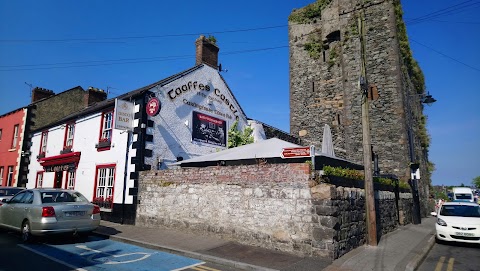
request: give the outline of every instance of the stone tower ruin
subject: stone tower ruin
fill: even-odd
[[[429,138],[425,128],[426,123],[421,98],[425,91],[424,77],[417,63],[412,56],[402,16],[402,9],[399,0],[319,0],[307,6],[292,12],[289,18],[290,78],[290,133],[300,136],[303,145],[314,145],[320,149],[324,124],[330,125],[336,155],[363,164],[362,127],[362,114],[361,109],[362,95],[368,94],[372,149],[378,157],[380,174],[394,174],[405,182],[411,178],[410,169],[412,164],[420,164],[419,194],[423,202],[422,215],[427,214],[426,203],[430,181],[428,154]],[[365,73],[361,73],[363,64]]]

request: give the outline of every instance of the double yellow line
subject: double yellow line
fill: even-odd
[[[444,255],[443,257],[442,255],[436,265],[435,271],[442,271],[443,266],[445,259]],[[446,271],[453,271],[454,259],[455,258],[449,258],[447,267]]]
[[[190,268],[198,271],[221,271],[221,270],[216,269],[201,265],[199,266],[192,267]]]

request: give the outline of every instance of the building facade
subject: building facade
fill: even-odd
[[[303,144],[321,146],[322,133],[324,124],[331,125],[335,154],[340,157],[347,157],[358,163],[363,163],[362,126],[362,96],[368,94],[370,106],[369,110],[372,151],[378,156],[379,172],[383,174],[396,174],[403,182],[411,179],[411,164],[420,164],[420,195],[426,201],[430,182],[428,167],[428,138],[425,127],[425,118],[422,113],[423,107],[420,98],[424,93],[423,73],[411,56],[402,16],[400,1],[363,2],[348,0],[331,0],[319,1],[291,13],[289,20],[290,63],[290,133],[301,136]]]
[[[228,131],[235,122],[241,130],[248,126],[254,127],[257,140],[265,139],[263,125],[248,119],[221,75],[217,69],[218,47],[202,36],[196,41],[197,61],[194,67],[152,84],[111,99],[99,102],[35,131],[32,136],[31,152],[38,158],[31,161],[29,168],[29,181],[26,187],[57,187],[75,189],[100,206],[102,211],[102,219],[125,223],[134,223],[136,211],[139,173],[146,170],[171,168],[175,162],[227,149]],[[277,129],[277,134],[283,133]]]

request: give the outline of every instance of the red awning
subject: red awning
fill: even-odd
[[[79,162],[80,158],[81,152],[73,152],[69,153],[63,154],[60,155],[47,157],[39,159],[39,162],[43,167],[57,165],[68,164],[73,163],[77,164]]]

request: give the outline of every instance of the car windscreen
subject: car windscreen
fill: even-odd
[[[0,196],[12,196],[16,194],[17,193],[23,189],[0,189]]]
[[[443,205],[441,211],[440,210],[440,215],[445,216],[452,216],[471,217],[480,217],[480,206],[462,205]]]
[[[58,191],[49,191],[45,192],[40,193],[42,201],[42,203],[64,202],[88,202],[88,201],[81,193],[73,191],[74,192]]]
[[[472,194],[455,194],[456,199],[463,200],[471,200],[472,198]]]

